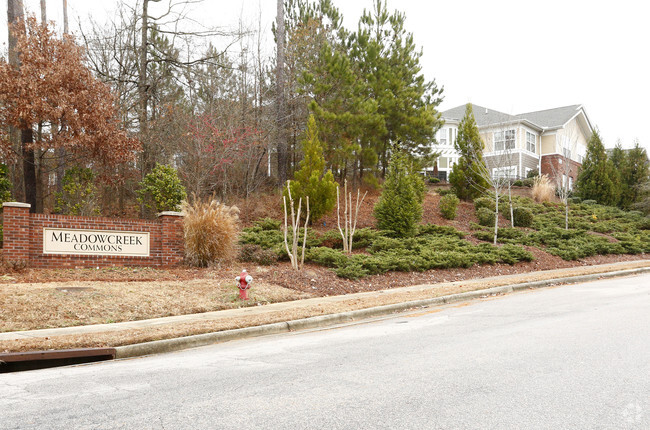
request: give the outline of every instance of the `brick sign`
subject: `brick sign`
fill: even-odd
[[[110,231],[106,230],[66,229],[43,228],[43,254],[52,254],[110,255],[123,256],[137,256],[148,257],[150,253],[149,232]]]
[[[183,214],[176,212],[161,212],[157,220],[93,217],[30,213],[30,204],[16,202],[3,202],[4,240],[0,257],[7,261],[24,263],[30,268],[90,268],[119,266],[162,267],[176,266],[182,263],[184,258]]]

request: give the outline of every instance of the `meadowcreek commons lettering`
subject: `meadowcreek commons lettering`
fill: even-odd
[[[52,243],[60,243],[73,244],[73,249],[76,251],[123,252],[123,245],[143,245],[142,238],[134,235],[122,234],[80,233],[52,232]]]

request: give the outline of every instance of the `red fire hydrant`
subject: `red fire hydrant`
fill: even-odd
[[[247,292],[253,279],[252,276],[248,275],[247,270],[243,269],[240,275],[234,279],[240,284],[238,286],[240,293],[239,299],[243,300],[248,300]]]

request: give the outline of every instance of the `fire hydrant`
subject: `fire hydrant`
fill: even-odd
[[[253,279],[247,272],[244,268],[240,275],[234,279],[239,283],[238,287],[240,292],[239,298],[242,300],[248,300],[247,292]]]

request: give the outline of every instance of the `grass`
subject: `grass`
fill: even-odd
[[[272,306],[256,307],[243,315],[235,317],[220,316],[216,319],[180,324],[163,324],[145,328],[75,335],[52,336],[45,338],[29,338],[7,341],[0,341],[0,351],[23,351],[39,349],[54,349],[96,347],[110,347],[232,329],[290,320],[391,304],[483,289],[518,282],[542,280],[573,275],[600,273],[615,270],[621,270],[647,266],[647,262],[627,262],[613,265],[584,267],[575,267],[550,271],[527,273],[488,279],[465,280],[461,282],[445,282],[440,284],[394,290],[387,294],[365,293],[352,296],[340,296],[330,300],[314,302],[308,301],[297,302],[294,306],[283,309],[276,309]],[[2,285],[0,291],[6,286]]]
[[[32,284],[26,283],[0,284],[0,310],[1,332],[81,325],[109,323],[205,312],[293,300],[305,298],[310,295],[257,281],[249,294],[250,300],[244,303],[237,299],[238,290],[235,286],[234,276],[224,276],[220,278],[177,281],[135,282],[76,281],[61,283],[46,283]]]

